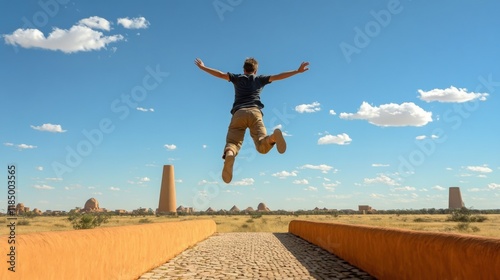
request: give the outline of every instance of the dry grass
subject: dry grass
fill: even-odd
[[[482,236],[500,238],[500,214],[489,214],[486,221],[479,223],[470,223],[468,227],[458,229],[459,223],[446,221],[449,215],[341,215],[336,217],[331,215],[303,215],[298,217],[290,215],[242,215],[220,216],[186,216],[172,217],[138,216],[134,217],[128,216],[113,216],[108,223],[101,226],[102,227],[133,225],[196,219],[212,219],[217,223],[217,232],[287,232],[289,222],[296,219],[313,221],[368,225],[389,228],[398,228],[421,231],[464,233]],[[36,217],[27,219],[20,218],[16,221],[28,220],[27,225],[17,225],[16,234],[35,232],[74,230],[66,217]],[[0,235],[8,235],[8,230],[6,217],[0,217]]]

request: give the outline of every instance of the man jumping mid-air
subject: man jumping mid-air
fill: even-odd
[[[261,111],[264,106],[260,99],[260,94],[264,86],[274,81],[285,79],[308,70],[309,62],[303,62],[297,70],[288,71],[275,75],[257,75],[258,63],[254,58],[246,58],[243,68],[244,74],[225,73],[205,66],[202,60],[197,58],[194,63],[202,70],[216,77],[232,82],[235,89],[235,98],[231,112],[232,116],[228,129],[224,151],[222,158],[225,160],[222,173],[222,177],[225,183],[231,182],[235,157],[238,153],[242,145],[246,129],[249,128],[251,136],[259,153],[266,154],[276,144],[279,153],[284,153],[286,150],[286,143],[280,129],[275,129],[273,133],[268,136],[263,121],[263,115]]]

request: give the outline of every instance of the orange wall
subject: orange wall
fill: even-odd
[[[378,279],[500,279],[500,239],[476,237],[468,235],[448,234],[381,228],[366,226],[315,222],[294,220],[289,223],[289,232],[323,248],[367,272]]]
[[[96,229],[25,234],[16,236],[16,272],[8,272],[8,242],[6,236],[0,237],[0,279],[73,279],[136,279],[146,272],[166,262],[187,248],[207,238],[216,231],[216,223],[212,220],[195,220],[191,221],[173,222],[131,226],[100,228]]]

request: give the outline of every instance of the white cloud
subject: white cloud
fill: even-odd
[[[294,110],[300,113],[312,113],[317,112],[321,110],[319,102],[314,102],[311,104],[305,104],[297,105]]]
[[[492,169],[486,166],[467,166],[466,169],[470,171],[484,173],[489,173],[493,171]]]
[[[255,181],[254,180],[253,178],[246,178],[242,179],[243,180],[233,182],[231,185],[240,186],[246,186],[253,185]]]
[[[48,177],[50,178],[45,178],[45,180],[52,181],[63,181],[63,179],[62,178],[52,177]]]
[[[174,150],[178,147],[176,145],[172,144],[165,144],[164,146],[167,150],[172,151],[170,150]]]
[[[150,23],[143,17],[134,18],[130,18],[126,17],[127,18],[118,18],[117,23],[125,28],[130,29],[144,29],[149,27]]]
[[[328,165],[323,164],[319,165],[315,165],[307,164],[300,167],[302,169],[306,169],[319,170],[323,172],[321,173],[326,173],[331,170],[332,170],[333,167]]]
[[[339,183],[341,182],[337,181],[333,183],[324,183],[322,184],[325,189],[329,191],[334,191],[337,186],[341,184]]]
[[[204,149],[206,149],[208,146],[205,144],[203,144],[202,147]]]
[[[372,163],[372,167],[388,167],[391,165],[387,164],[374,163],[373,165]]]
[[[7,142],[3,144],[6,146],[14,146],[14,144],[12,143]]]
[[[305,185],[309,184],[309,183],[307,179],[303,179],[301,180],[295,180],[291,183],[296,184],[301,184]]]
[[[34,168],[39,171],[43,171],[44,167],[43,169],[43,166],[38,166]]]
[[[423,140],[427,138],[427,136],[423,135],[419,135],[421,136],[417,136],[416,139],[417,140]]]
[[[20,144],[16,146],[21,150],[28,149],[33,149],[37,148],[37,146],[24,144]]]
[[[318,139],[318,145],[333,144],[343,145],[347,145],[351,143],[352,139],[345,133],[341,134],[339,134],[335,136],[331,135],[326,135]]]
[[[317,191],[317,188],[313,186],[309,186],[303,190],[310,191]]]
[[[329,114],[332,115],[336,115],[337,113],[332,109],[333,110],[329,110]]]
[[[61,126],[61,125],[47,123],[40,126],[35,126],[31,125],[31,129],[32,128],[39,131],[43,131],[55,133],[62,133],[67,131],[65,130],[63,130]]]
[[[138,111],[147,112],[154,112],[154,109],[152,108],[148,108],[138,107],[136,108]]]
[[[65,29],[55,28],[49,33],[47,37],[38,29],[17,29],[11,34],[3,35],[6,44],[15,45],[25,48],[38,48],[55,51],[61,51],[65,53],[72,53],[82,51],[90,51],[99,50],[106,47],[107,45],[124,39],[123,35],[117,35],[105,36],[102,32],[92,29],[89,25],[102,29],[105,28],[104,18],[100,21],[93,18],[82,19],[78,24],[72,26],[69,30]]]
[[[494,183],[490,183],[489,185],[488,183],[488,188],[494,190],[498,189],[499,191],[500,189],[500,184]]]
[[[33,187],[37,189],[44,190],[50,190],[54,189],[54,187],[47,185],[34,185]]]
[[[405,186],[403,187],[394,188],[394,190],[399,191],[415,191],[416,189],[415,187]]]
[[[396,186],[400,185],[393,179],[383,174],[379,174],[377,177],[373,178],[365,178],[364,181],[365,184],[383,184],[391,186]]]
[[[437,185],[433,187],[432,188],[432,189],[442,191],[446,190],[447,189],[438,185]]]
[[[78,23],[80,25],[86,26],[90,28],[97,29],[103,29],[101,30],[109,31],[110,29],[110,22],[107,20],[103,18],[95,16],[80,20]]]
[[[151,180],[151,179],[147,177],[143,177],[138,180],[141,182],[150,182]]]
[[[297,175],[297,171],[287,172],[289,171],[282,171],[280,172],[279,172],[272,174],[272,176],[277,177],[281,179],[283,179],[287,177],[296,177]]]
[[[400,104],[395,104],[393,103],[380,105],[379,107],[374,107],[366,102],[363,102],[357,113],[341,113],[339,118],[349,120],[358,119],[365,120],[374,125],[386,127],[389,126],[423,126],[432,121],[432,112],[427,112],[412,102],[408,102]]]
[[[217,183],[216,181],[212,181],[202,180],[203,181],[199,181],[198,184],[199,185],[208,185],[217,184]]]
[[[479,192],[483,191],[479,188],[471,188],[466,191],[470,192]]]
[[[436,101],[441,102],[446,102],[461,103],[471,101],[476,99],[480,100],[484,102],[489,94],[487,93],[481,93],[467,92],[467,88],[457,88],[453,86],[448,87],[450,88],[442,89],[435,89],[428,91],[424,91],[420,89],[418,91],[421,100],[428,102]]]
[[[431,138],[433,139],[437,139],[440,137],[438,136],[433,134],[432,136],[431,134]]]
[[[110,187],[109,189],[112,191],[120,191],[120,188],[116,187]]]

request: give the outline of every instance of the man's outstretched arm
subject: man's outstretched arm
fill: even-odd
[[[269,80],[270,82],[280,80],[291,77],[292,76],[296,74],[305,72],[306,71],[310,69],[306,67],[309,65],[309,62],[302,62],[299,68],[296,70],[289,71],[274,75],[271,76]]]
[[[216,77],[223,79],[227,81],[229,80],[229,76],[228,74],[218,70],[207,67],[206,67],[201,59],[197,58],[195,61],[195,64],[202,70]]]

